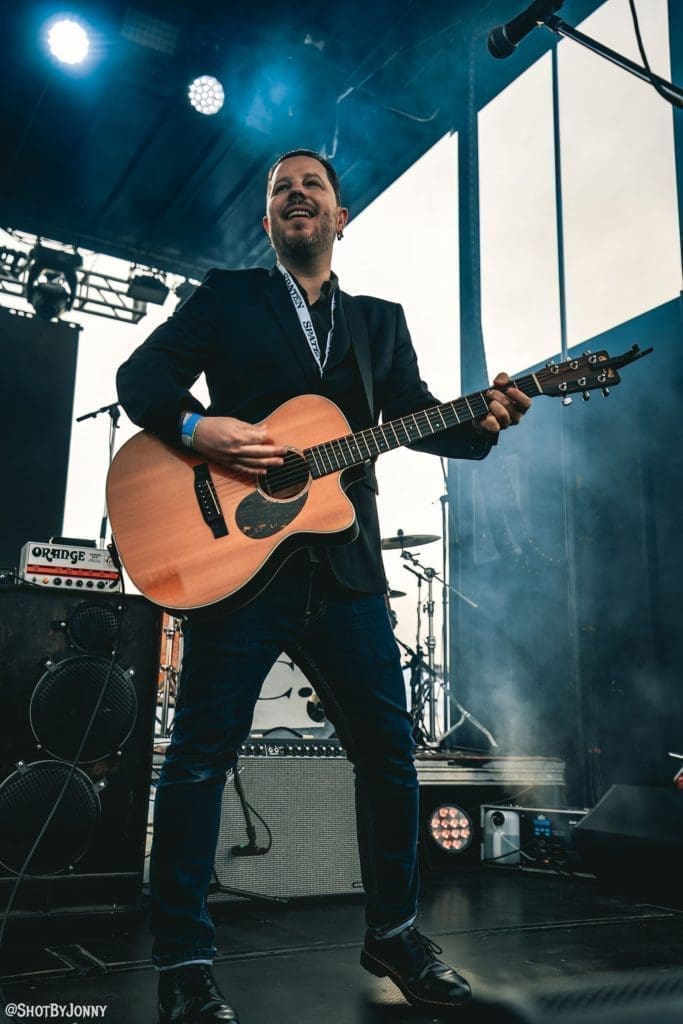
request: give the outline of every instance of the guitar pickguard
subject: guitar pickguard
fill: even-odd
[[[308,490],[291,500],[283,501],[275,501],[269,500],[262,495],[260,491],[255,491],[240,502],[235,511],[235,518],[237,526],[245,536],[254,539],[261,539],[273,536],[294,520],[304,506],[308,496]]]

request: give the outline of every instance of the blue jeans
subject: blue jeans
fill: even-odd
[[[323,566],[312,566],[306,554],[291,558],[265,592],[239,611],[212,621],[190,620],[185,627],[183,666],[173,732],[157,789],[150,879],[152,903],[153,959],[158,968],[211,959],[216,956],[215,931],[206,906],[206,893],[212,877],[226,773],[236,765],[238,749],[248,735],[263,679],[281,652],[302,650],[324,679],[320,696],[354,767],[358,839],[368,927],[389,928],[415,915],[417,895],[418,784],[413,758],[412,721],[407,709],[398,649],[390,625],[385,600],[381,595],[360,595],[339,589]]]

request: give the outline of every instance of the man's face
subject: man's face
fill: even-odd
[[[323,165],[313,157],[295,156],[283,160],[276,168],[270,183],[267,198],[267,212],[262,223],[279,257],[306,261],[332,250],[337,232],[342,230],[348,219],[348,210],[337,205],[335,194]]]

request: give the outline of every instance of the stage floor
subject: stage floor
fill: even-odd
[[[476,994],[488,997],[505,985],[520,989],[535,983],[603,972],[650,968],[664,972],[683,963],[683,911],[660,897],[655,904],[638,897],[605,892],[594,879],[511,873],[499,868],[429,880],[424,887],[418,925],[444,948],[443,958],[457,966],[469,979]],[[354,896],[279,907],[231,904],[217,909],[221,954],[215,965],[216,975],[244,1024],[397,1024],[424,1024],[436,1018],[411,1009],[391,983],[371,977],[357,963],[364,929],[362,902]],[[3,949],[3,987],[6,999],[18,1004],[106,1005],[106,1024],[153,1024],[156,1020],[156,978],[150,963],[146,916],[111,916],[101,919],[80,916],[69,921],[15,923]]]

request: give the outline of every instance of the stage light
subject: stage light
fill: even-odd
[[[60,19],[52,24],[48,32],[48,46],[53,55],[62,63],[70,65],[75,65],[83,62],[89,53],[90,43],[87,32],[79,23],[69,19]]]
[[[26,297],[39,318],[49,320],[57,318],[66,310],[71,308],[76,297],[77,285],[77,271],[82,265],[82,258],[77,252],[71,253],[49,248],[39,242],[30,250],[26,287]]]
[[[218,113],[223,106],[225,97],[224,89],[220,81],[211,75],[202,75],[191,82],[188,91],[189,100],[194,109],[205,115],[212,115]]]
[[[456,805],[452,804],[441,804],[434,808],[427,824],[428,833],[435,844],[443,851],[450,854],[460,854],[471,845],[473,834],[472,822],[466,812]]]
[[[148,303],[163,305],[169,294],[169,289],[165,282],[164,275],[159,272],[143,272],[131,275],[126,295],[136,300]]]

